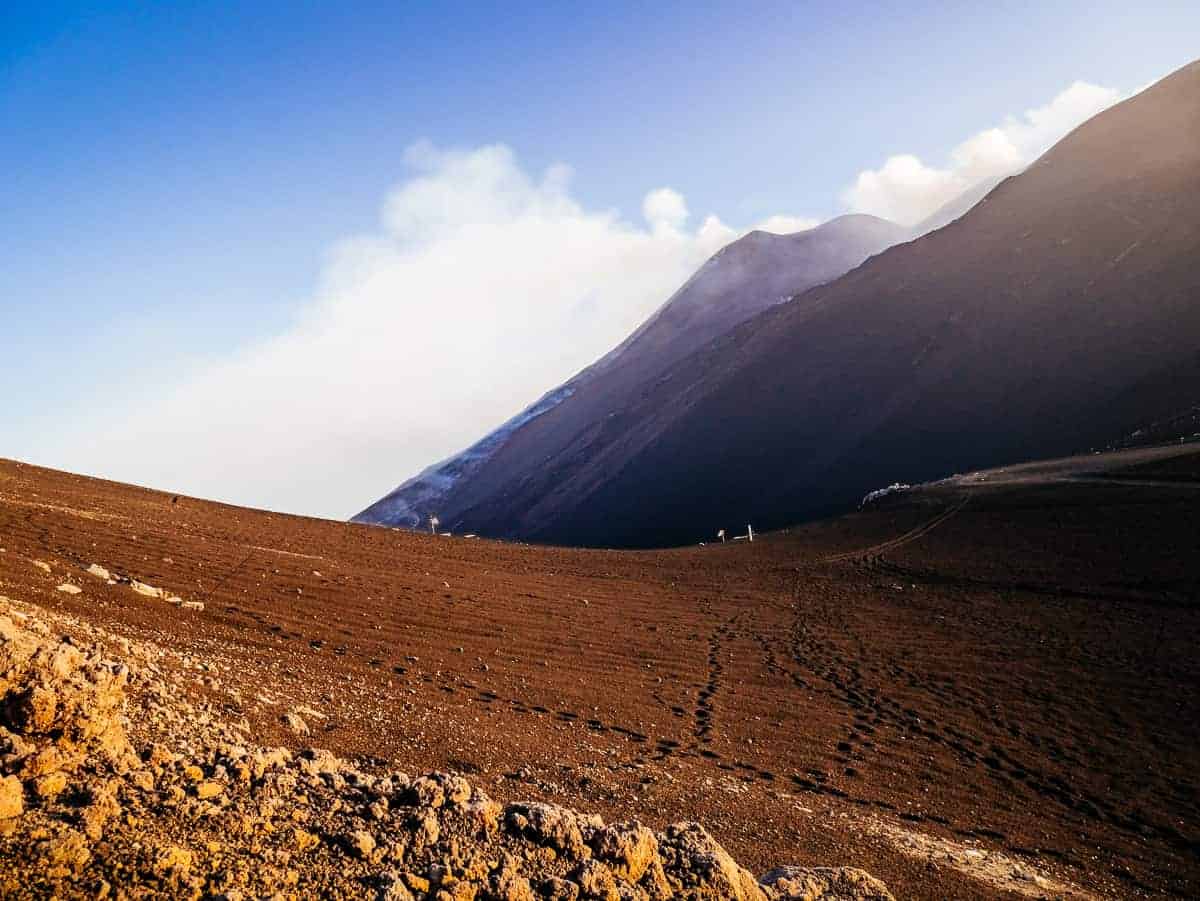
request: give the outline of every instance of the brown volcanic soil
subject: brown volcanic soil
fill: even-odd
[[[1200,886],[1197,767],[1200,757],[1199,569],[1200,499],[1194,445],[975,474],[893,497],[859,514],[723,546],[636,553],[564,550],[430,536],[250,511],[0,461],[0,593],[210,660],[222,688],[197,686],[230,721],[246,716],[256,740],[388,760],[413,770],[458,769],[501,800],[540,797],[617,819],[637,817],[657,828],[680,819],[698,819],[743,863],[759,871],[784,864],[858,865],[884,880],[898,898],[1038,897],[1060,883],[1076,897],[1195,896]],[[206,605],[202,612],[184,610],[85,574],[92,562]],[[299,704],[319,712],[306,739],[290,733],[279,717]],[[1139,478],[1097,477],[1140,465]],[[84,589],[76,596],[55,590],[66,580]]]

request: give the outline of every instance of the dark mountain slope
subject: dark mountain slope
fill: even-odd
[[[987,197],[1007,176],[1000,176],[986,178],[976,183],[962,194],[945,204],[928,217],[912,227],[911,238],[917,238],[943,227],[959,219]]]
[[[519,493],[523,484],[548,466],[562,467],[586,456],[593,441],[603,438],[614,427],[613,415],[637,401],[670,366],[746,320],[812,286],[832,280],[881,250],[909,236],[904,228],[868,215],[843,216],[810,230],[790,235],[753,231],[715,254],[649,319],[614,350],[464,452],[431,467],[361,513],[356,520],[414,527],[436,513],[446,528],[475,530],[475,523],[460,514],[471,506]]]
[[[1006,180],[965,216],[917,241],[892,248],[838,280],[764,313],[673,367],[650,391],[606,421],[604,430],[574,458],[552,461],[518,490],[483,502],[463,517],[481,531],[581,544],[648,544],[702,540],[720,527],[781,525],[852,504],[867,490],[894,480],[914,481],[1012,460],[1059,454],[1102,444],[1196,404],[1200,389],[1200,64],[1193,64],[1079,127],[1024,173]]]

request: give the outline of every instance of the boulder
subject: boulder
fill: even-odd
[[[306,722],[299,714],[290,711],[282,715],[281,720],[288,729],[294,733],[301,736],[306,736],[310,734],[310,730]]]
[[[137,593],[147,597],[157,598],[161,598],[165,595],[161,589],[142,582],[135,579],[130,581],[131,588]]]
[[[769,901],[757,880],[746,870],[739,866],[725,850],[703,827],[696,823],[680,823],[669,826],[660,843],[660,851],[668,880],[681,886],[690,898],[718,901]]]
[[[24,809],[24,793],[22,781],[16,777],[11,775],[0,778],[0,821],[20,816]]]
[[[510,830],[537,843],[551,847],[569,859],[580,859],[586,847],[583,832],[585,828],[592,832],[596,824],[580,816],[573,811],[556,805],[540,802],[512,803],[505,808],[506,820]]]
[[[370,833],[364,830],[355,830],[343,836],[343,843],[349,852],[355,856],[363,858],[369,857],[376,848],[376,841]]]
[[[658,843],[650,829],[635,822],[607,826],[597,832],[590,843],[596,857],[605,862],[617,877],[631,883],[637,883],[642,877],[652,861],[658,854]]]
[[[789,866],[775,869],[762,876],[760,882],[775,891],[779,901],[896,901],[882,882],[860,869],[846,867],[840,868],[805,868]]]

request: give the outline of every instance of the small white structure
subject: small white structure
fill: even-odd
[[[753,542],[754,536],[752,525],[748,524],[748,531],[747,535],[750,542]]]
[[[440,522],[439,518],[435,515],[431,513],[429,521],[431,533],[436,535],[437,533]]]
[[[724,529],[720,529],[717,533],[717,537],[724,543],[726,539],[726,534]]]

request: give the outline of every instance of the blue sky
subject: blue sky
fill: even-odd
[[[735,232],[777,214],[820,220],[847,210],[846,190],[860,174],[901,153],[937,167],[967,138],[1048,102],[1079,80],[1125,94],[1186,63],[1199,52],[1200,8],[1195,2],[922,3],[595,4],[591,5],[292,3],[5,3],[0,11],[0,161],[5,177],[0,219],[0,382],[8,388],[0,454],[139,480],[112,455],[86,456],[88,414],[103,407],[111,420],[136,422],[142,401],[152,410],[156,392],[287,333],[307,318],[347,237],[377,233],[389,193],[414,175],[410,146],[423,139],[442,151],[503,144],[534,183],[555,163],[571,167],[570,200],[584,210],[640,223],[645,192],[667,185],[686,199],[693,228],[710,212]],[[415,463],[497,423],[596,349],[565,334],[580,351],[486,404],[464,407],[476,421],[397,455],[377,494],[409,474]],[[239,487],[227,498],[341,516],[367,500],[365,484],[347,487],[344,510],[331,500],[308,505],[303,489],[260,494]],[[707,244],[700,242],[661,271],[664,285]],[[153,473],[189,488],[193,473],[162,467]],[[651,300],[647,296],[610,324],[619,331]]]

